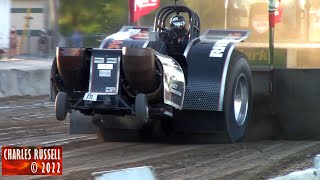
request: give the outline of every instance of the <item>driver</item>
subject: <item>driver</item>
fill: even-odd
[[[180,15],[174,15],[170,20],[170,31],[172,31],[176,34],[176,38],[178,38],[173,41],[176,42],[172,45],[168,47],[169,54],[172,53],[179,53],[183,54],[186,47],[188,43],[189,39],[189,32],[186,28],[186,22],[184,17]]]

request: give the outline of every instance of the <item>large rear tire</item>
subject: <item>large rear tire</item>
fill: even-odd
[[[57,95],[59,91],[58,90],[55,84],[56,84],[55,81],[55,77],[57,70],[56,57],[53,61],[51,68],[50,83],[50,92],[49,97],[52,102],[54,102]]]
[[[223,116],[225,127],[225,132],[227,135],[227,139],[232,143],[242,140],[245,134],[246,129],[248,122],[251,118],[252,100],[252,76],[250,68],[245,56],[241,53],[237,51],[234,51],[231,60],[228,71],[226,82],[226,87],[224,97]]]
[[[67,114],[69,110],[68,103],[68,97],[67,93],[63,92],[59,92],[56,97],[55,102],[55,109],[56,119],[60,121],[62,121],[66,119]]]

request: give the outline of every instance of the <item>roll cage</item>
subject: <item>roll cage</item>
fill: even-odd
[[[169,16],[174,13],[178,14],[181,13],[187,13],[189,17],[189,24],[190,40],[194,39],[200,36],[200,19],[197,13],[196,13],[189,8],[185,6],[177,5],[173,5],[175,6],[166,6],[160,9],[157,13],[155,17],[154,26],[154,31],[160,32],[164,30],[165,28],[165,24]]]

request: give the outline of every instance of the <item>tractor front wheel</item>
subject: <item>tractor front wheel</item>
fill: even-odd
[[[63,92],[59,92],[56,97],[55,102],[55,109],[56,119],[60,121],[65,120],[68,112],[69,110],[68,101],[68,97],[67,93]]]

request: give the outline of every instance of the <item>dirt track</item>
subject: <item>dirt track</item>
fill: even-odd
[[[255,141],[232,144],[175,144],[166,142],[152,143],[138,143],[104,142],[93,135],[68,135],[68,121],[59,122],[55,121],[53,103],[48,102],[48,97],[38,97],[36,98],[14,98],[2,99],[0,103],[0,145],[63,145],[64,149],[63,173],[63,177],[43,177],[39,176],[7,177],[0,177],[2,179],[92,179],[91,173],[93,172],[146,165],[154,167],[159,178],[162,179],[264,179],[291,172],[295,170],[311,167],[314,155],[320,153],[320,141],[296,141],[274,140]]]

